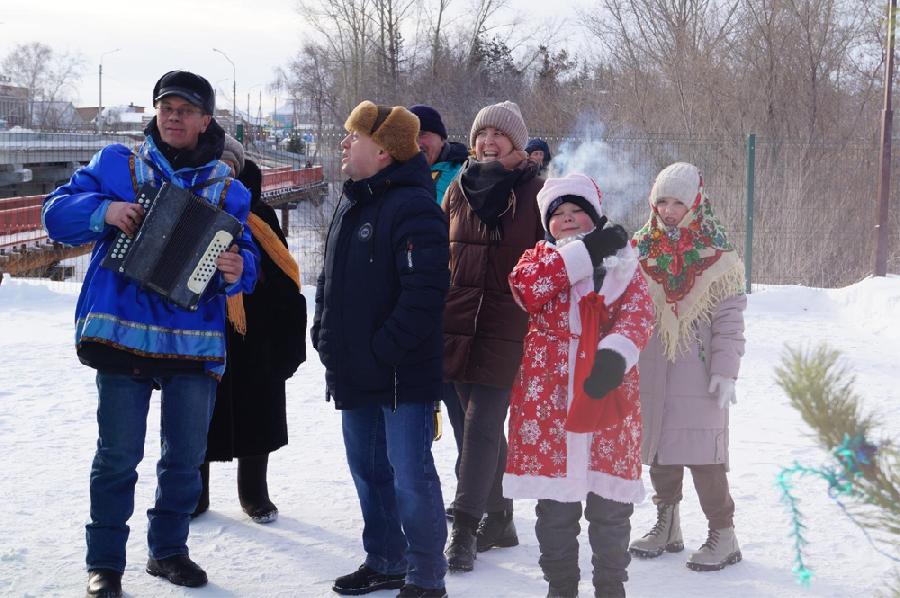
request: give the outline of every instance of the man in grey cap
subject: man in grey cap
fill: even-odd
[[[51,239],[73,245],[96,243],[76,309],[76,349],[81,362],[96,369],[98,440],[90,476],[90,521],[86,527],[88,583],[87,596],[121,597],[129,519],[133,513],[136,469],[143,457],[147,415],[153,390],[161,389],[161,455],[157,467],[157,489],[154,507],[148,510],[148,572],[178,585],[194,587],[207,584],[207,574],[189,557],[187,544],[190,516],[197,504],[201,489],[199,467],[206,451],[207,431],[215,399],[217,381],[224,371],[226,296],[254,290],[259,257],[246,226],[234,245],[217,259],[217,268],[196,310],[181,309],[159,294],[100,264],[120,230],[133,237],[144,219],[144,210],[135,200],[139,187],[148,182],[159,188],[164,181],[189,191],[246,223],[250,199],[247,188],[230,178],[229,167],[220,160],[225,133],[212,117],[215,101],[213,90],[203,77],[184,71],[170,71],[157,82],[152,93],[156,114],[145,130],[145,140],[136,151],[118,143],[101,149],[88,165],[75,172],[70,182],[53,191],[43,203],[42,218]]]

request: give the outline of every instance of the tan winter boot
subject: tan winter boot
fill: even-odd
[[[724,529],[714,530],[709,530],[708,538],[698,551],[691,554],[686,564],[688,568],[697,571],[710,571],[721,570],[726,566],[739,562],[742,557],[733,526]]]
[[[657,507],[657,521],[650,531],[641,538],[632,542],[629,549],[632,554],[640,558],[654,558],[660,556],[664,551],[673,553],[683,551],[684,545],[680,526],[679,509],[679,504],[667,504],[659,503]]]

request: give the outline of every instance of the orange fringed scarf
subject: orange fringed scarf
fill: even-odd
[[[299,266],[281,240],[268,224],[255,214],[249,213],[247,223],[254,239],[262,251],[271,258],[276,265],[295,283],[299,291],[301,287]],[[237,332],[242,335],[246,334],[246,317],[243,304],[243,293],[239,292],[227,298],[227,313],[229,321]]]

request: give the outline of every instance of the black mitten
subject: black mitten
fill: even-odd
[[[594,363],[590,375],[584,380],[584,390],[592,399],[601,399],[623,382],[626,368],[625,358],[619,353],[610,349],[600,349],[596,354]]]
[[[617,251],[625,247],[628,242],[628,235],[622,226],[615,225],[607,228],[595,229],[587,234],[583,239],[585,245],[590,256],[592,263],[595,267],[602,265],[603,259],[610,256],[615,255]]]

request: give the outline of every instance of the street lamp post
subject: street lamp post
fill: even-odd
[[[252,131],[253,124],[250,109],[250,92],[257,87],[263,85],[263,83],[258,83],[253,85],[248,89],[247,96],[247,108],[248,126],[248,130],[245,134],[245,138],[249,139],[249,131]],[[258,121],[256,125],[259,125]]]
[[[236,120],[236,71],[234,62],[222,51],[216,48],[212,48],[213,51],[220,54],[231,64],[233,71],[233,97],[232,124],[232,134],[237,135]]]
[[[96,127],[98,135],[102,133],[102,74],[103,70],[102,68],[103,56],[115,53],[121,50],[121,48],[116,48],[116,49],[102,53],[100,57],[98,72],[98,109],[96,121]]]

